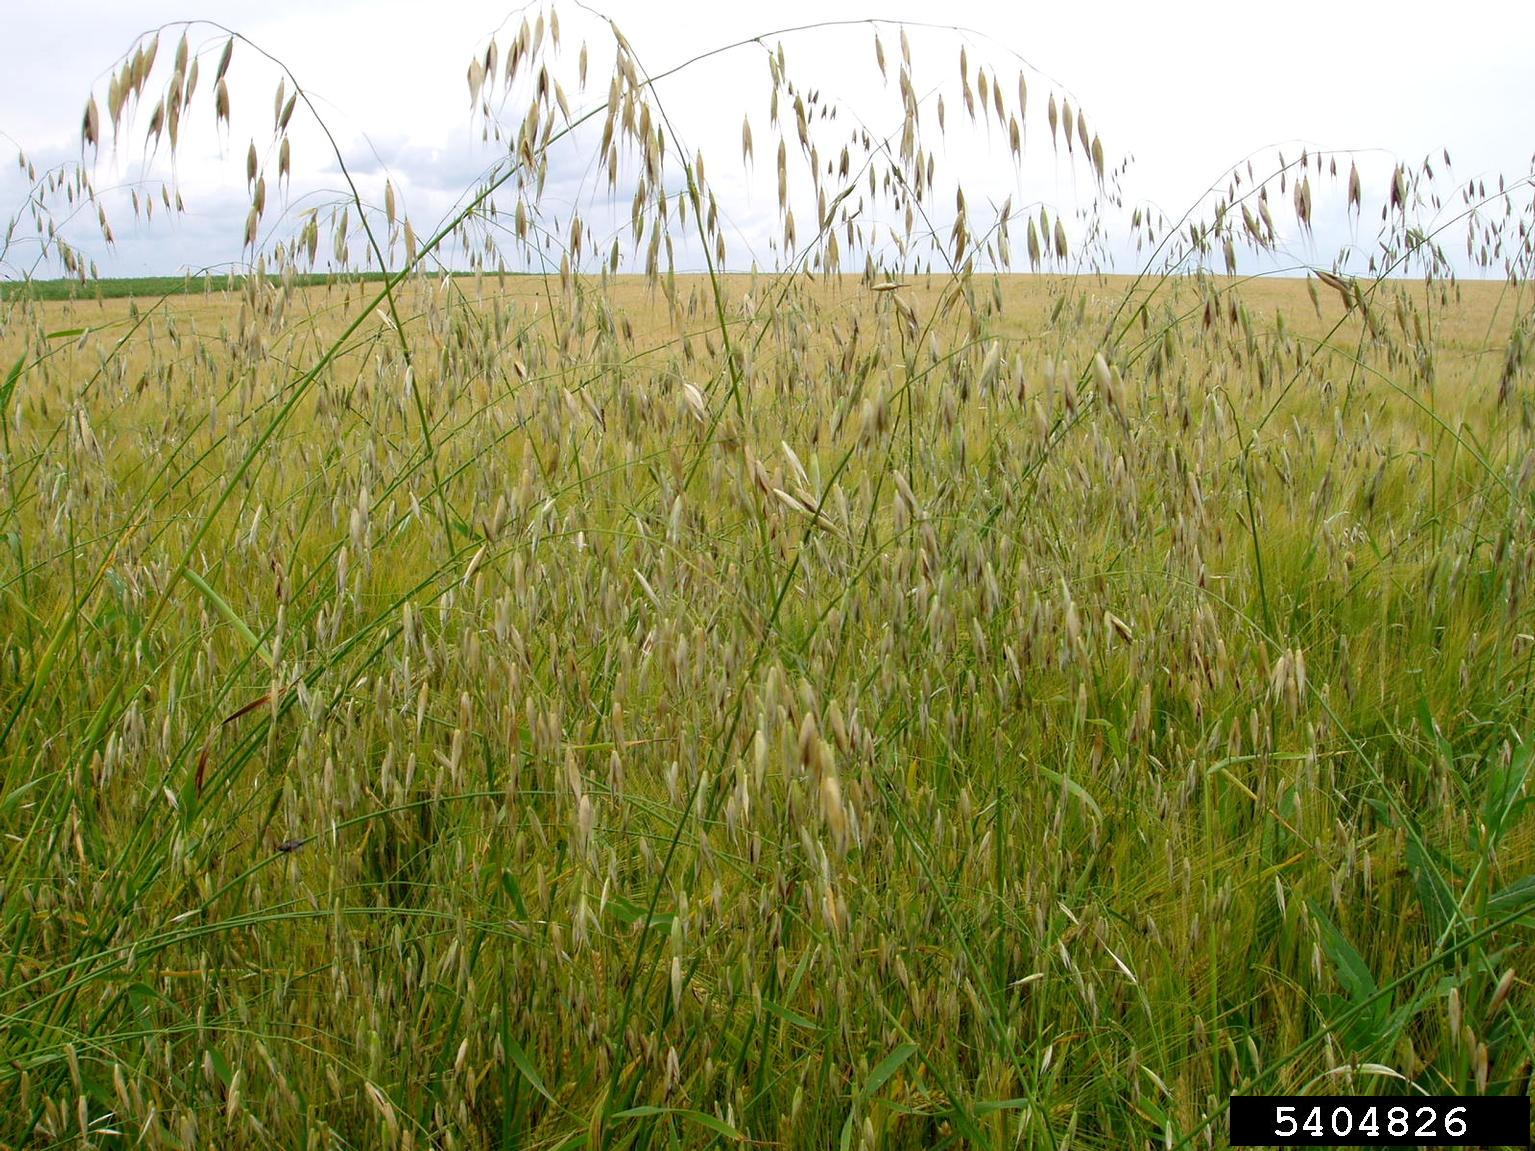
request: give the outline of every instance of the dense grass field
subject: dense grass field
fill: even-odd
[[[742,168],[778,185],[774,270],[726,275],[728,215],[626,39],[610,32],[612,77],[587,85],[541,12],[477,53],[466,76],[477,120],[502,157],[439,227],[416,234],[393,182],[337,168],[351,200],[273,220],[291,183],[289,120],[316,112],[291,72],[275,86],[272,139],[247,151],[246,269],[237,279],[103,282],[65,225],[93,215],[112,234],[87,165],[34,177],[24,234],[42,237],[38,266],[75,286],[7,284],[0,305],[0,1147],[201,1148],[1205,1148],[1225,1145],[1232,1094],[1528,1095],[1535,1038],[1535,600],[1535,403],[1530,182],[1442,189],[1449,154],[1366,186],[1348,156],[1314,153],[1239,172],[1179,221],[1131,205],[1083,113],[961,50],[946,121],[901,32],[876,25],[875,62],[895,113],[890,137],[849,129],[764,41],[773,113],[739,129]],[[228,133],[250,44],[222,33],[209,51],[142,41],[85,108],[81,154],[142,136],[146,166],[175,152],[181,114]],[[1044,149],[1095,201],[1075,212],[945,184],[923,134],[977,125],[993,161]],[[543,200],[550,154],[587,147],[585,200]],[[1329,197],[1357,250],[1295,263]],[[1114,213],[1126,216],[1144,276],[1104,277]],[[1439,244],[1461,227],[1481,281],[1462,278]],[[1209,274],[1215,267],[1290,266],[1295,278]]]
[[[1514,296],[1502,285],[1379,284],[1367,320],[1297,281],[1013,278],[871,290],[860,282],[727,278],[721,292],[742,386],[729,388],[706,281],[678,279],[674,327],[665,292],[638,279],[591,289],[461,277],[400,288],[401,342],[367,285],[325,291],[252,280],[241,293],[139,303],[7,304],[5,413],[3,1053],[6,1144],[115,1131],[153,1146],[725,1144],[1115,1147],[1217,1143],[1231,1091],[1527,1092],[1535,837],[1525,792],[1532,716],[1532,446],[1527,389],[1498,399]],[[1112,362],[1095,360],[1105,328],[1123,332]]]

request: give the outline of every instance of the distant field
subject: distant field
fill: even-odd
[[[0,483],[0,827],[8,845],[0,898],[0,1143],[111,1123],[153,1146],[532,1145],[1031,1146],[1201,1146],[1232,1091],[1378,1090],[1384,1065],[1431,1093],[1524,1092],[1530,1074],[1535,855],[1527,741],[1535,730],[1535,392],[1511,346],[1528,294],[1501,284],[1367,283],[1351,304],[1315,281],[974,276],[873,289],[859,280],[726,276],[717,307],[708,279],[418,279],[384,302],[376,281],[325,288],[247,279],[233,292],[170,294],[139,280],[125,298],[0,303],[4,471]]]
[[[74,278],[18,281],[0,279],[0,300],[30,299],[44,302],[106,300],[130,298],[149,301],[163,297],[241,290],[245,283],[245,275],[230,274],[210,275],[94,279],[84,282]],[[301,287],[325,286],[334,280],[329,275],[296,275],[294,284]],[[346,278],[351,282],[380,283],[385,279],[384,273],[354,273]]]

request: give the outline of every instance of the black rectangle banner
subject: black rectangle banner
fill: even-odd
[[[1230,1146],[1330,1146],[1505,1147],[1530,1148],[1531,1101],[1528,1097],[1380,1096],[1232,1096],[1230,1103]]]

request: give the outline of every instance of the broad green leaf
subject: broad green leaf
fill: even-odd
[[[983,1101],[975,1104],[974,1111],[979,1115],[987,1114],[1005,1110],[1028,1110],[1032,1105],[1032,1100],[1022,1097],[1015,1097],[1008,1099]]]
[[[210,1064],[216,1076],[227,1089],[233,1083],[233,1072],[225,1056],[216,1048],[208,1048],[207,1053]]]
[[[549,1102],[558,1108],[559,1104],[548,1090],[533,1065],[526,1052],[508,1032],[503,1037],[508,1054],[514,1065],[533,1088]]]
[[[718,1117],[698,1110],[679,1108],[669,1108],[646,1105],[633,1107],[614,1113],[612,1118],[616,1119],[650,1117],[666,1115],[674,1115],[708,1129],[723,1137],[740,1143],[746,1138],[737,1129]]]
[[[1338,1023],[1341,1039],[1356,1051],[1365,1051],[1378,1045],[1395,1024],[1387,1018],[1389,1007],[1386,997],[1377,998],[1378,985],[1363,958],[1315,901],[1307,901],[1319,926],[1322,947],[1332,964],[1336,977],[1348,996],[1346,1000],[1336,996],[1321,996],[1319,1001],[1327,1018]]]
[[[1498,843],[1510,825],[1524,790],[1530,766],[1530,746],[1526,744],[1514,750],[1507,766],[1498,761],[1501,757],[1495,756],[1486,773],[1486,794],[1483,806],[1482,819],[1494,844]]]
[[[1076,781],[1041,764],[1034,764],[1037,771],[1059,786],[1064,786],[1068,792],[1085,805],[1099,821],[1104,818],[1101,808],[1091,795]]]
[[[1321,930],[1322,947],[1331,961],[1340,984],[1355,1003],[1366,1001],[1377,993],[1377,984],[1367,965],[1356,950],[1315,901],[1307,900],[1311,910]]]
[[[503,889],[511,899],[521,919],[525,921],[530,918],[521,890],[510,870],[503,869],[501,879]]]
[[[202,594],[205,599],[227,622],[231,624],[252,649],[270,668],[275,670],[275,662],[266,646],[260,642],[249,626],[244,622],[227,602],[201,577],[188,568],[184,573],[186,579]]]
[[[811,1019],[801,1014],[791,1010],[769,999],[763,999],[763,1006],[764,1010],[786,1022],[806,1030],[817,1031],[822,1030],[821,1026]]]
[[[896,1048],[871,1070],[869,1077],[856,1097],[861,1101],[866,1101],[874,1095],[918,1049],[916,1045],[911,1043],[903,1043]]]
[[[1457,914],[1456,900],[1444,878],[1443,859],[1430,849],[1422,847],[1416,838],[1409,838],[1406,851],[1406,862],[1413,875],[1425,916],[1435,936],[1441,936]]]
[[[1486,906],[1486,915],[1493,919],[1501,919],[1528,908],[1535,908],[1535,874],[1531,874],[1511,882],[1489,897]]]
[[[646,908],[621,895],[615,895],[608,901],[608,908],[616,920],[628,926],[643,922],[646,917]],[[669,930],[675,913],[658,910],[649,919],[650,927],[664,931]]]

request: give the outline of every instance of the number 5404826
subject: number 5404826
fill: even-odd
[[[1301,1108],[1282,1104],[1275,1108],[1275,1135],[1285,1139],[1303,1133],[1316,1138],[1361,1135],[1373,1139],[1383,1134],[1398,1138],[1410,1136],[1430,1140],[1445,1136],[1456,1138],[1467,1133],[1466,1108],[1462,1106],[1453,1107],[1442,1113],[1433,1106],[1369,1106],[1357,1114],[1355,1109],[1347,1106]]]

